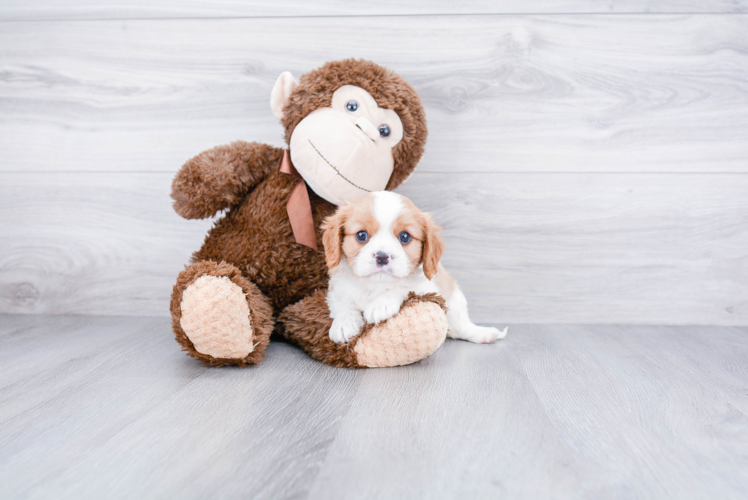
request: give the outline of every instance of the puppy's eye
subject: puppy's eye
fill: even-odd
[[[356,101],[352,100],[350,102],[349,100],[346,106],[348,111],[353,112],[355,112],[358,108],[358,104]]]
[[[378,129],[381,137],[387,137],[391,134],[390,129],[388,125],[384,124],[383,124],[378,127]]]
[[[399,237],[399,241],[404,244],[406,244],[410,242],[412,238],[410,234],[404,231],[400,233]]]
[[[356,233],[356,240],[359,242],[364,242],[368,241],[369,237],[367,231],[363,230]]]

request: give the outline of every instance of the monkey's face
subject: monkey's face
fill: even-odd
[[[396,111],[379,107],[372,95],[361,87],[353,85],[343,85],[332,93],[330,106],[317,108],[302,118],[296,125],[289,140],[291,159],[295,167],[315,193],[333,204],[340,205],[354,201],[364,194],[385,189],[392,175],[395,164],[393,149],[403,138],[403,125]],[[300,84],[286,71],[277,80],[271,96],[271,106],[276,116],[282,120],[284,109],[292,92]]]
[[[403,138],[403,127],[400,119],[394,111],[378,107],[373,97],[361,87],[345,85],[333,92],[331,106],[315,110],[300,121],[291,135],[290,144],[291,157],[293,164],[311,188],[320,196],[337,205],[352,202],[368,192],[384,190],[393,172],[394,162],[392,150]]]

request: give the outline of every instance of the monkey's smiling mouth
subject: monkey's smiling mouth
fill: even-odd
[[[342,174],[336,167],[329,162],[315,146],[309,139],[308,142],[312,147],[325,162],[342,178],[347,182],[358,189],[368,193],[373,192],[361,187],[354,183],[344,176]]]

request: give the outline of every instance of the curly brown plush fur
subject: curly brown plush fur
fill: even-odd
[[[286,203],[297,181],[293,176],[281,173],[276,170],[270,174],[235,206],[231,207],[210,231],[202,248],[193,255],[193,262],[208,261],[225,261],[234,265],[268,297],[276,313],[319,289],[327,287],[328,277],[323,253],[296,243],[286,210]],[[315,227],[319,226],[326,217],[334,212],[335,206],[308,190]],[[322,233],[317,233],[318,248],[322,248]]]
[[[210,217],[219,211],[240,203],[244,195],[266,178],[282,159],[283,150],[258,143],[251,143],[237,141],[231,144],[216,147],[203,153],[188,161],[177,174],[172,185],[172,195],[175,212],[187,219],[196,219]]]
[[[209,232],[201,249],[194,253],[191,265],[181,273],[173,290],[171,309],[176,339],[190,355],[212,366],[257,364],[261,361],[273,327],[273,315],[281,314],[282,331],[314,357],[335,366],[357,367],[367,364],[360,362],[361,350],[356,354],[356,343],[346,346],[333,345],[327,337],[330,319],[323,296],[329,279],[323,253],[296,243],[286,210],[287,201],[297,181],[293,176],[278,171],[285,150],[263,144],[239,141],[203,152],[187,162],[176,175],[172,187],[175,211],[186,218],[205,218],[224,210],[225,214]],[[368,91],[380,105],[398,112],[404,127],[403,139],[393,150],[394,170],[386,189],[394,189],[412,173],[422,155],[427,133],[424,113],[419,96],[407,83],[394,73],[368,61],[350,60],[329,63],[301,77],[299,86],[293,91],[284,109],[283,122],[287,143],[297,123],[312,111],[330,104],[333,92],[343,85],[357,85]],[[243,359],[216,358],[197,351],[180,324],[183,293],[201,276],[228,277],[246,293],[257,347]],[[436,297],[409,301],[403,308],[420,307],[435,320],[433,329],[422,334],[432,339],[421,347],[424,353],[440,342],[441,320],[434,315],[433,303],[443,306]],[[322,248],[321,222],[337,208],[308,189],[318,246]],[[396,354],[381,362],[396,364],[413,357],[400,357]],[[358,343],[370,336],[368,330],[359,335]]]

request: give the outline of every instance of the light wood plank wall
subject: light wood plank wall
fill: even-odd
[[[330,59],[365,57],[394,69],[417,87],[426,107],[431,136],[419,170],[400,190],[442,223],[448,247],[445,262],[467,293],[474,319],[486,323],[748,324],[748,13],[748,1],[559,1],[360,3],[329,0],[319,2],[143,1],[119,2],[116,8],[88,0],[65,1],[5,1],[0,7],[0,312],[147,315],[166,315],[174,277],[201,242],[212,221],[184,221],[172,211],[168,194],[171,178],[184,160],[207,148],[241,138],[282,146],[281,129],[269,111],[268,96],[275,77],[284,69],[300,75]]]

